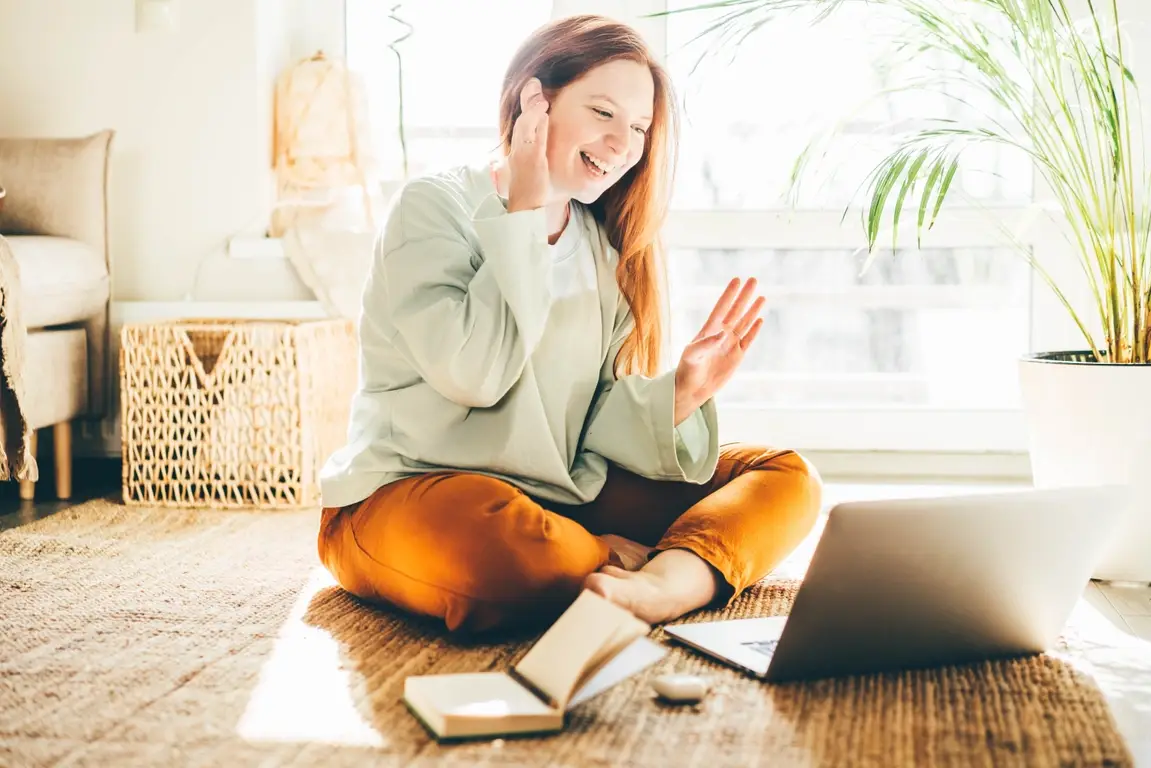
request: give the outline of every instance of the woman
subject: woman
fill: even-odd
[[[377,243],[361,316],[361,381],[353,403],[348,444],[331,457],[322,476],[324,508],[318,546],[321,559],[343,588],[362,598],[441,618],[450,630],[479,630],[553,620],[585,587],[654,624],[733,596],[771,571],[811,530],[820,505],[820,483],[814,470],[795,452],[744,445],[718,446],[714,396],[735,371],[762,324],[754,280],[733,280],[673,371],[656,374],[663,341],[658,234],[666,212],[674,117],[669,79],[632,28],[600,17],[581,16],[556,21],[535,32],[518,50],[506,74],[500,107],[503,153],[496,162],[411,180],[398,196]]]

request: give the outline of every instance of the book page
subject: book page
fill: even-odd
[[[568,710],[630,677],[660,660],[669,653],[667,648],[645,637],[639,637],[631,641],[625,648],[606,663],[578,689],[567,705]]]
[[[595,675],[618,654],[633,642],[636,638],[646,634],[649,628],[644,625],[641,632],[632,622],[621,624],[613,634],[585,665],[573,688],[573,693],[581,688],[589,679]]]
[[[609,602],[595,593],[585,590],[515,667],[515,671],[534,685],[558,707],[563,709],[588,665],[601,661],[601,655],[614,641],[620,647],[627,641],[646,634],[650,628],[626,610]]]

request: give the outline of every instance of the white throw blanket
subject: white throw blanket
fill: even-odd
[[[30,450],[30,435],[25,408],[27,401],[24,377],[26,331],[20,309],[20,282],[18,265],[7,241],[0,235],[0,366],[3,372],[0,376],[0,422],[4,439],[0,443],[0,480],[38,480],[38,472],[35,459]]]

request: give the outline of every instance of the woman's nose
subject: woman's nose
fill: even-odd
[[[605,145],[611,154],[611,156],[604,159],[612,163],[621,163],[626,156],[628,149],[626,131],[614,126],[609,128],[605,138]]]

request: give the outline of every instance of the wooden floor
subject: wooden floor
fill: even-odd
[[[121,481],[121,462],[111,459],[78,459],[74,461],[72,497],[66,501],[56,499],[54,493],[54,470],[50,462],[41,460],[40,475],[43,480],[37,483],[35,500],[30,501],[19,499],[17,482],[0,483],[0,531],[40,519],[88,499],[105,496],[118,492]]]
[[[1137,765],[1151,767],[1151,587],[1090,582],[1068,625],[1069,649],[1059,655],[1092,676],[1105,694],[1121,731],[1127,739]],[[22,502],[17,498],[14,482],[0,485],[0,531],[44,517],[85,499],[115,493],[119,483],[119,465],[108,462],[78,467],[74,499],[70,503],[51,500],[50,486],[35,502]],[[826,487],[825,509],[842,500],[973,492],[1012,486],[852,484],[831,482]],[[818,540],[819,528],[778,570],[779,575],[801,577]]]

